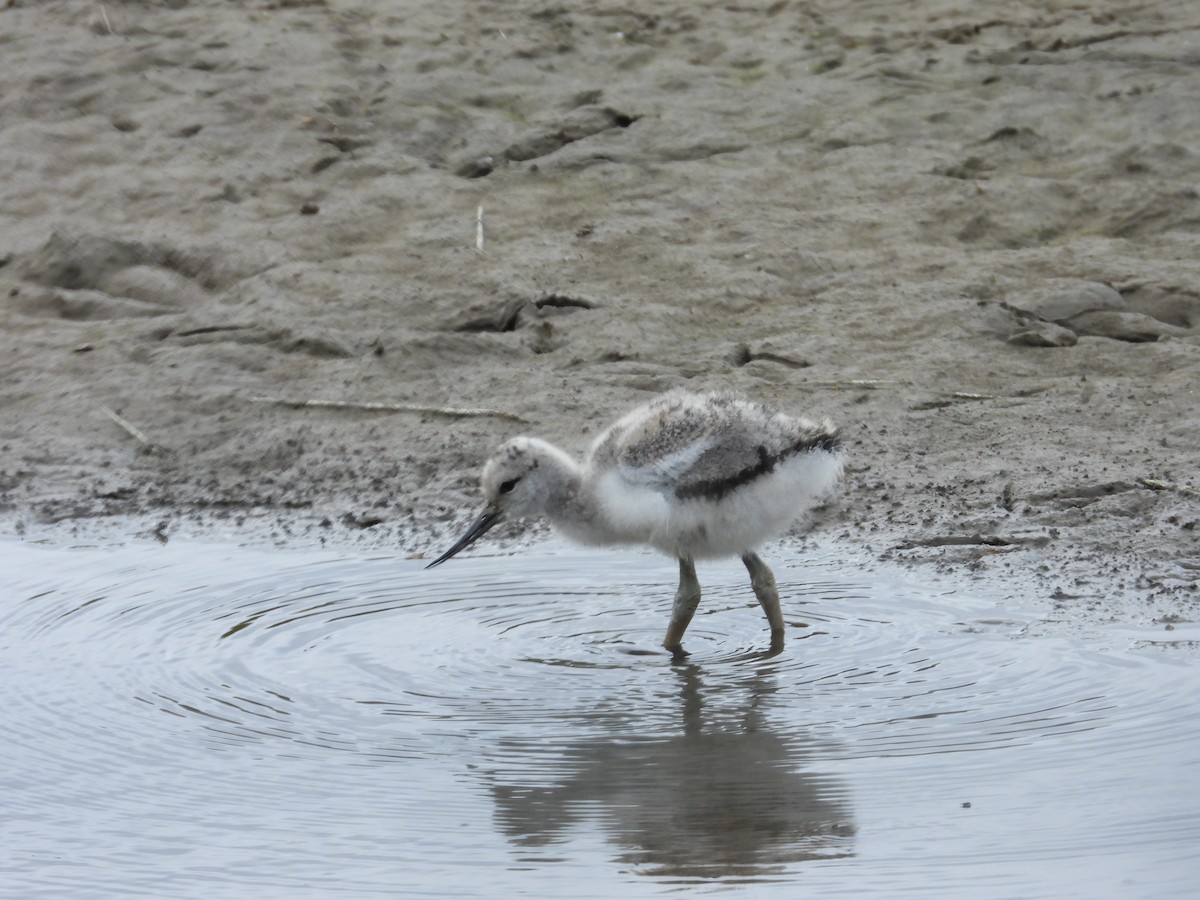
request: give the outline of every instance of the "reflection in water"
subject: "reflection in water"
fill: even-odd
[[[757,672],[743,684],[726,684],[724,690],[745,690],[744,711],[736,721],[724,723],[705,713],[705,689],[700,665],[676,665],[680,685],[679,697],[665,698],[680,705],[682,732],[669,738],[605,738],[580,741],[562,749],[561,764],[568,773],[551,786],[498,785],[493,788],[499,827],[513,843],[526,848],[559,842],[563,832],[576,823],[592,818],[621,850],[618,861],[639,866],[641,874],[676,878],[765,877],[803,860],[852,856],[855,830],[844,789],[836,779],[800,770],[812,749],[768,730],[760,704],[776,690],[771,680]]]
[[[711,581],[710,600],[744,606],[693,622],[691,664],[673,666],[658,647],[662,612],[644,598],[662,569],[656,557],[623,556],[618,578],[602,554],[526,553],[515,577],[509,560],[465,560],[450,576],[426,574],[417,562],[190,545],[66,550],[0,542],[0,798],[0,894],[6,896],[289,896],[631,896],[719,878],[714,890],[754,880],[753,896],[1109,896],[1193,896],[1200,831],[1200,717],[1184,715],[1185,698],[1200,695],[1200,670],[1189,650],[1103,651],[1078,640],[1045,636],[971,598],[833,581],[807,584],[805,618],[819,624],[820,639],[766,660],[750,653],[761,644],[761,610],[745,601],[739,564]],[[1179,639],[1189,626],[1179,625],[1134,637]]]

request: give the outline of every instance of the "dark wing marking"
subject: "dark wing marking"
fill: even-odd
[[[719,499],[737,488],[774,469],[783,460],[798,453],[815,450],[834,451],[838,445],[838,432],[826,422],[815,424],[782,416],[759,404],[745,402],[733,394],[704,394],[705,405],[697,405],[689,395],[664,395],[617,425],[596,450],[598,458],[612,460],[628,481],[653,487],[682,499]],[[713,408],[721,410],[722,415],[713,415]]]
[[[839,440],[836,430],[815,430],[789,442],[773,452],[763,443],[754,444],[751,457],[748,447],[719,444],[701,456],[691,471],[677,483],[674,492],[679,499],[696,499],[719,500],[738,488],[772,471],[783,461],[795,455],[816,450],[832,452],[838,448]]]

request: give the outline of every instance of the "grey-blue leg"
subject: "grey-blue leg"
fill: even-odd
[[[777,586],[772,572],[755,553],[747,553],[741,557],[751,577],[751,585],[757,598],[767,617],[771,632],[771,651],[781,650],[784,644],[784,622],[781,610]]]
[[[681,557],[679,561],[680,577],[669,624],[663,646],[677,655],[682,655],[682,638],[697,608],[701,598],[701,588],[697,579],[693,560],[688,557]]]

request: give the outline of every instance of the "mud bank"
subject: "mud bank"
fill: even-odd
[[[84,534],[148,540],[227,530],[253,541],[366,543],[414,554],[445,538],[474,506],[476,469],[494,444],[518,432],[535,432],[579,451],[612,416],[668,387],[727,388],[841,423],[852,455],[844,489],[816,526],[853,555],[927,568],[1089,619],[1169,623],[1196,616],[1200,461],[1200,109],[1200,15],[1190,3],[1029,7],[1007,3],[592,4],[574,11],[555,4],[306,2],[9,3],[0,12],[6,83],[0,98],[0,341],[0,507],[11,531],[60,541]]]

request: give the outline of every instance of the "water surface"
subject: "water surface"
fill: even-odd
[[[0,719],[1,871],[14,895],[231,896],[278,892],[294,896],[622,896],[754,886],[755,897],[835,892],[884,896],[1188,896],[1196,884],[1200,777],[1200,673],[1191,656],[1137,634],[1102,650],[1081,640],[1041,636],[1036,621],[967,595],[931,593],[772,553],[790,627],[786,651],[767,658],[765,622],[737,561],[701,566],[705,598],[687,636],[691,658],[678,664],[658,648],[674,589],[675,564],[651,554],[542,548],[513,556],[462,558],[433,571],[394,557],[177,544],[66,549],[0,542]]]

